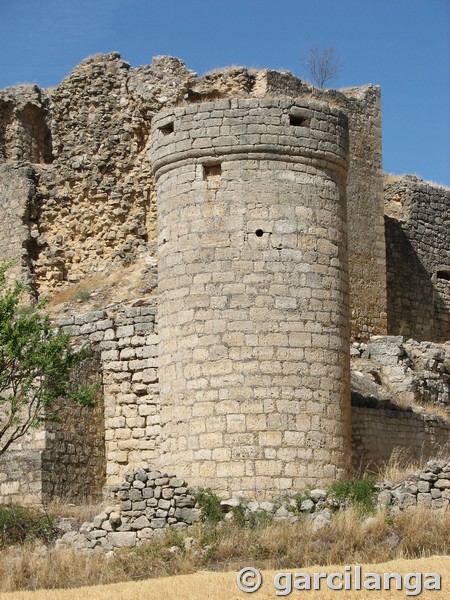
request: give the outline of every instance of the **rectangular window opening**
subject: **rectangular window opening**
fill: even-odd
[[[289,114],[289,121],[291,126],[301,127],[305,127],[309,126],[309,118],[307,117],[293,114]]]
[[[204,165],[204,178],[205,180],[211,178],[220,178],[222,173],[222,170],[220,162],[219,164],[209,165]]]
[[[163,135],[168,135],[174,132],[174,123],[173,121],[168,123],[167,124],[160,127],[159,128]]]
[[[436,277],[439,279],[450,281],[450,270],[439,270],[438,272],[437,270]]]

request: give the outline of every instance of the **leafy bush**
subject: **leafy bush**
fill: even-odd
[[[223,520],[224,515],[222,510],[220,498],[209,488],[200,488],[194,492],[194,496],[198,505],[202,512],[204,521],[205,521],[211,524],[216,524]]]
[[[370,477],[364,477],[351,480],[339,482],[332,485],[329,490],[330,496],[341,503],[354,506],[359,509],[362,513],[369,513],[374,510],[375,502],[375,479]]]
[[[56,532],[54,527],[52,518],[47,515],[43,515],[24,507],[16,506],[2,506],[0,509],[0,548],[11,545],[20,544],[37,540],[47,543],[54,537]]]
[[[233,517],[233,525],[244,528],[253,529],[268,525],[272,520],[272,516],[265,511],[260,511],[254,512],[247,509],[246,506],[242,504],[236,507],[233,507],[232,511]]]
[[[44,313],[42,303],[35,306],[24,306],[26,287],[21,283],[7,284],[5,275],[11,263],[0,267],[0,454],[6,452],[9,447],[32,427],[38,426],[43,419],[55,418],[65,398],[69,398],[83,405],[93,405],[95,390],[89,387],[81,386],[71,389],[70,376],[74,368],[81,362],[85,355],[85,349],[74,351],[71,346],[69,337],[54,329],[48,315]]]

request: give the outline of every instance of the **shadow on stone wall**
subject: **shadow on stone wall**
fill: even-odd
[[[50,164],[53,160],[51,132],[46,122],[46,109],[31,102],[27,102],[21,107],[15,106],[12,100],[0,100],[0,156],[7,161],[13,161]]]
[[[102,498],[102,489],[105,482],[106,465],[104,440],[105,436],[103,395],[99,392],[96,406],[92,408],[84,407],[72,402],[67,402],[58,421],[50,421],[46,423],[47,434],[46,447],[42,456],[42,499],[44,504],[56,498],[72,502],[97,501]],[[78,368],[74,376],[75,381],[91,384],[101,382],[101,366],[99,352],[92,351]]]
[[[450,429],[450,423],[438,417],[414,412],[411,407],[404,407],[396,405],[388,401],[382,401],[372,397],[365,397],[357,393],[352,393],[352,464],[354,473],[375,472],[388,463],[393,453],[400,449],[406,453],[410,459],[423,461],[436,456],[441,452],[448,449]]]
[[[387,276],[387,319],[389,335],[401,335],[419,340],[436,341],[442,341],[443,335],[440,327],[436,326],[436,312],[442,314],[448,312],[435,290],[430,275],[421,262],[400,222],[395,219],[385,216]]]

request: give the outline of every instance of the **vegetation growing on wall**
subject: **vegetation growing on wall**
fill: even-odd
[[[67,397],[84,405],[93,404],[94,388],[79,386],[70,390],[70,376],[73,369],[83,358],[86,349],[73,350],[70,345],[70,337],[61,333],[53,328],[41,304],[34,307],[27,306],[23,303],[26,287],[19,281],[9,287],[6,283],[5,274],[11,264],[0,266],[0,455],[7,451],[11,444],[23,436],[32,428],[40,424],[44,418],[57,418],[58,410]]]

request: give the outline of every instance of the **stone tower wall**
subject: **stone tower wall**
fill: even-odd
[[[310,485],[324,485],[346,473],[350,452],[349,347],[345,182],[348,156],[347,120],[344,114],[316,103],[281,99],[231,99],[181,108],[157,114],[152,125],[152,160],[157,181],[159,236],[159,374],[161,398],[161,463],[187,478],[192,485],[210,486],[224,494],[269,495]]]
[[[353,339],[366,340],[369,336],[386,334],[386,254],[384,232],[384,216],[382,166],[381,95],[379,86],[369,85],[339,90],[319,89],[303,82],[290,73],[266,70],[257,73],[252,94],[259,97],[286,96],[319,102],[344,111],[348,115],[349,133],[349,161],[347,183],[347,208],[348,244],[351,322],[351,334]]]
[[[395,180],[387,178],[385,187],[388,302],[387,306],[389,332],[428,341],[445,341],[450,339],[450,190],[418,179],[413,176],[406,176]]]
[[[348,239],[351,321],[352,339],[367,340],[370,335],[381,335],[387,333],[386,312],[386,254],[383,211],[381,108],[381,96],[379,87],[371,85],[342,91],[346,100],[337,105],[349,114],[349,173],[347,183]]]
[[[18,278],[30,284],[34,283],[31,275],[30,266],[36,254],[36,233],[34,223],[38,201],[35,169],[40,165],[46,168],[52,160],[51,133],[49,127],[49,101],[47,92],[34,85],[22,85],[0,90],[0,208],[2,220],[0,235],[0,262],[14,261],[14,266],[6,273],[10,280]]]

